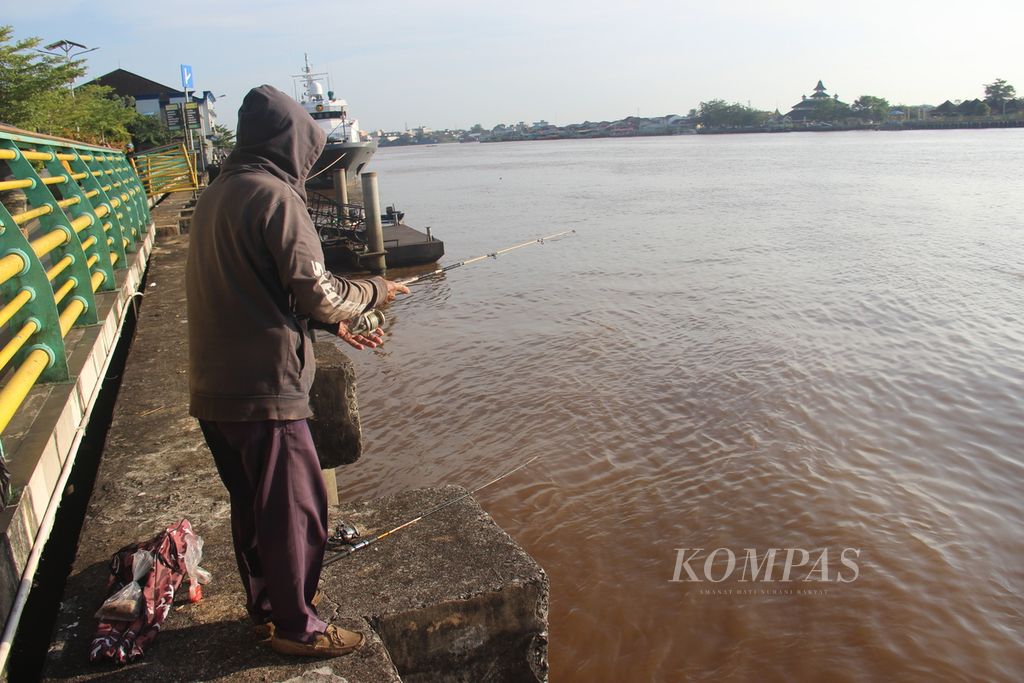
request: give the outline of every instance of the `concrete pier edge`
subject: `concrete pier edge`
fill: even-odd
[[[187,416],[186,329],[183,277],[188,235],[161,240],[152,251],[146,293],[71,572],[68,578],[43,677],[50,681],[120,680],[327,681],[546,681],[548,579],[542,569],[470,498],[325,569],[321,587],[326,597],[319,608],[323,619],[368,633],[368,645],[353,655],[326,661],[283,657],[257,645],[245,609],[232,548],[228,500],[195,420]],[[148,537],[185,517],[205,539],[203,565],[214,574],[201,603],[187,603],[187,590],[180,589],[160,636],[140,659],[124,667],[88,663],[87,650],[96,624],[92,616],[104,596],[110,555],[123,545]],[[457,495],[462,489],[446,487],[410,491],[376,500],[346,504],[332,513],[332,523],[341,516],[366,534],[378,533]],[[345,479],[358,476],[358,464],[337,469],[343,494]]]

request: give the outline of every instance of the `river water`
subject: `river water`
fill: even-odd
[[[576,229],[575,237],[524,248],[414,286],[414,295],[391,306],[384,350],[354,354],[367,452],[340,485],[348,500],[447,482],[473,487],[536,454],[544,458],[479,495],[482,505],[545,567],[551,579],[550,654],[552,681],[1011,681],[1024,679],[1024,291],[1024,130],[721,136],[459,145],[381,150],[374,160],[384,203],[397,202],[412,226],[428,226],[447,243],[446,264],[561,230]]]

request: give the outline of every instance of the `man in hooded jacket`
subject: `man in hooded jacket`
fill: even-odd
[[[307,322],[326,326],[355,348],[374,347],[382,341],[380,329],[368,335],[352,335],[347,322],[409,289],[381,278],[358,281],[339,279],[326,270],[319,238],[306,210],[305,181],[327,138],[300,104],[266,84],[248,92],[239,111],[235,149],[217,177],[201,195],[192,217],[186,279],[188,305],[190,412],[199,422],[230,497],[235,552],[250,615],[275,650],[292,655],[335,656],[359,648],[364,636],[324,623],[314,606],[327,536],[327,500],[317,454],[305,419],[311,416],[309,393],[316,367]]]

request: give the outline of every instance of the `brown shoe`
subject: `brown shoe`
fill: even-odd
[[[317,635],[312,642],[307,643],[286,639],[275,634],[270,641],[270,647],[280,654],[329,658],[347,654],[360,648],[365,641],[365,637],[360,633],[347,630],[329,624],[324,632]]]
[[[253,630],[254,636],[261,646],[269,646],[269,640],[273,637],[275,630],[275,626],[273,622],[269,621],[262,624],[254,625]],[[310,603],[316,608],[322,599],[323,595],[321,591],[318,589]]]
[[[253,630],[253,634],[259,645],[264,646],[269,646],[269,640],[273,637],[275,629],[273,622],[264,622],[266,623],[254,625]]]

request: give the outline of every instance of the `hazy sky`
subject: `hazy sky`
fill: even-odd
[[[14,25],[16,37],[40,36],[47,42],[64,39],[102,48],[87,55],[90,79],[121,67],[170,86],[180,87],[179,63],[192,64],[198,89],[214,91],[220,122],[233,127],[242,96],[252,86],[266,82],[290,93],[307,51],[315,70],[330,72],[334,89],[365,128],[464,127],[545,119],[557,124],[640,115],[684,114],[703,100],[718,98],[785,112],[822,78],[829,91],[849,103],[864,93],[885,97],[895,104],[931,103],[982,96],[982,84],[1004,77],[1024,95],[1024,54],[1021,50],[1024,2],[980,0],[968,3],[863,0],[849,3],[781,0],[715,2],[649,1],[608,3],[551,0],[492,3],[448,0],[308,1],[222,0],[124,3],[107,0],[48,0],[6,4],[1,22]]]

